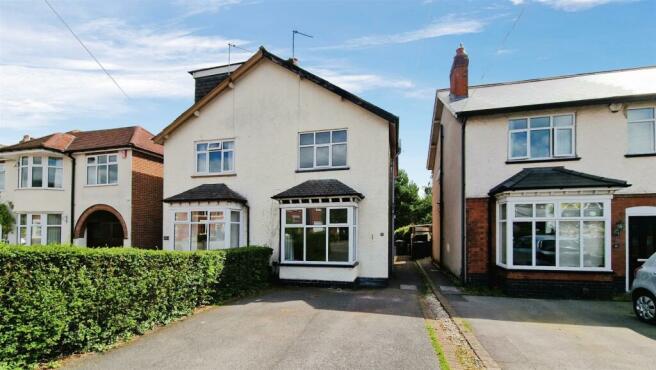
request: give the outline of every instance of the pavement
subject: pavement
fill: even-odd
[[[229,305],[210,308],[185,319],[155,330],[130,342],[103,353],[91,354],[64,363],[63,367],[69,369],[304,369],[312,368],[335,369],[439,369],[438,361],[429,340],[419,302],[420,278],[411,261],[395,264],[394,275],[388,288],[353,290],[345,289],[285,287],[274,289],[254,298],[242,300]]]
[[[576,300],[532,299],[466,295],[427,260],[422,260],[422,266],[459,317],[465,322],[464,326],[470,327],[479,341],[502,369],[656,369],[656,326],[643,323],[637,320],[633,314],[630,302]]]

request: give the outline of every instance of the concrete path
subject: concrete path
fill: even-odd
[[[339,369],[438,369],[438,362],[429,341],[418,299],[418,292],[407,288],[418,287],[420,280],[411,262],[395,267],[395,278],[388,289],[344,290],[321,288],[280,288],[256,298],[241,301],[227,306],[213,308],[150,333],[125,345],[102,354],[94,354],[66,363],[64,367],[72,369],[304,369],[312,368]]]
[[[433,267],[422,261],[423,265],[457,313],[472,329],[479,341],[502,368],[509,369],[656,369],[656,327],[638,321],[632,313],[631,303],[625,302],[510,298],[500,297],[464,295]]]

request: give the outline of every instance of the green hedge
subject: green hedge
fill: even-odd
[[[248,247],[218,251],[196,252],[152,251],[127,248],[112,248],[94,249],[66,246],[25,247],[0,245],[0,367],[23,367],[71,353],[100,349],[134,333],[142,333],[152,327],[190,313],[197,306],[214,303],[253,292],[268,285],[270,274],[269,262],[272,250],[264,247]]]

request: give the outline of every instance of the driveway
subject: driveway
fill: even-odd
[[[656,327],[640,322],[633,316],[631,303],[625,302],[568,300],[528,299],[481,296],[472,296],[448,294],[448,300],[458,313],[472,328],[477,338],[503,369],[656,369]]]
[[[420,281],[411,263],[395,265],[395,278],[387,289],[346,290],[323,288],[299,288],[289,287],[276,289],[261,296],[220,307],[214,307],[145,335],[131,342],[102,354],[92,354],[64,364],[66,368],[79,369],[261,369],[347,368],[352,369],[438,369],[437,359],[430,344],[419,304],[417,291],[407,289],[406,284],[418,286]]]

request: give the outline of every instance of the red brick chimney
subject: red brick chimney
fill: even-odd
[[[460,99],[468,96],[468,68],[469,60],[463,45],[461,44],[456,50],[456,54],[454,57],[450,75],[450,94],[453,99]]]

